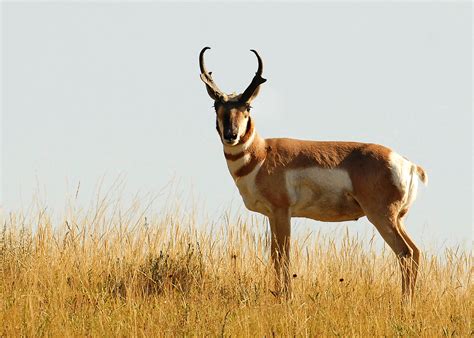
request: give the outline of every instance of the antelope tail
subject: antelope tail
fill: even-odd
[[[426,185],[428,184],[428,177],[426,172],[421,166],[415,165],[416,169],[416,172],[420,180]]]

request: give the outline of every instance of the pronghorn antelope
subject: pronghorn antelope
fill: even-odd
[[[417,195],[417,177],[426,185],[427,175],[423,168],[411,162],[390,149],[380,145],[354,142],[331,142],[311,141],[282,138],[264,139],[256,132],[254,119],[250,116],[250,103],[257,96],[260,86],[267,80],[262,78],[263,64],[261,57],[255,50],[250,50],[257,56],[258,68],[252,81],[242,94],[226,94],[218,88],[204,64],[204,53],[210,47],[204,47],[199,55],[200,77],[205,84],[208,93],[213,100],[216,113],[216,127],[223,145],[224,154],[230,172],[247,208],[268,216],[271,230],[271,256],[276,272],[276,291],[290,292],[289,264],[291,217],[304,217],[320,221],[333,222],[350,221],[366,216],[399,258],[402,274],[402,293],[405,298],[412,298],[420,259],[420,251],[404,229],[403,219]]]

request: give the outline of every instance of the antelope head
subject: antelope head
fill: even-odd
[[[234,146],[238,144],[247,131],[250,126],[250,103],[258,94],[260,85],[267,80],[262,77],[263,67],[263,63],[261,58],[255,50],[250,50],[256,55],[258,62],[258,68],[256,74],[247,88],[242,94],[227,94],[221,91],[212,79],[212,72],[208,72],[205,66],[204,59],[204,52],[211,47],[204,47],[200,53],[199,59],[201,72],[200,76],[201,80],[205,83],[208,94],[214,101],[214,105],[216,113],[216,128],[223,143],[229,146]]]

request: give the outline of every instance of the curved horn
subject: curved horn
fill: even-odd
[[[251,53],[252,51],[256,56],[258,60],[258,68],[256,74],[260,75],[261,76],[263,72],[263,62],[261,58],[255,49],[251,49]]]
[[[200,69],[201,73],[207,73],[207,72],[204,61],[204,54],[206,50],[211,49],[210,47],[204,47],[201,51],[199,57]]]
[[[268,80],[265,79],[261,76],[263,72],[263,62],[261,58],[258,53],[254,50],[250,50],[256,55],[258,62],[258,68],[256,73],[250,84],[247,88],[242,94],[240,100],[242,102],[247,103],[251,101],[257,95],[259,90],[259,86]]]
[[[220,90],[217,86],[213,80],[211,76],[212,72],[208,72],[205,66],[204,59],[204,54],[206,50],[210,49],[210,47],[204,47],[201,51],[199,55],[199,62],[201,74],[200,75],[201,80],[206,84],[206,88],[208,92],[212,99],[222,101],[227,101],[227,95]]]

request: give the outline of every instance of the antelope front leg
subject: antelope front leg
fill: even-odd
[[[271,258],[276,272],[275,287],[277,293],[283,292],[287,295],[291,294],[290,276],[289,269],[290,242],[291,228],[291,219],[287,210],[276,210],[271,217],[269,217],[271,232]]]

